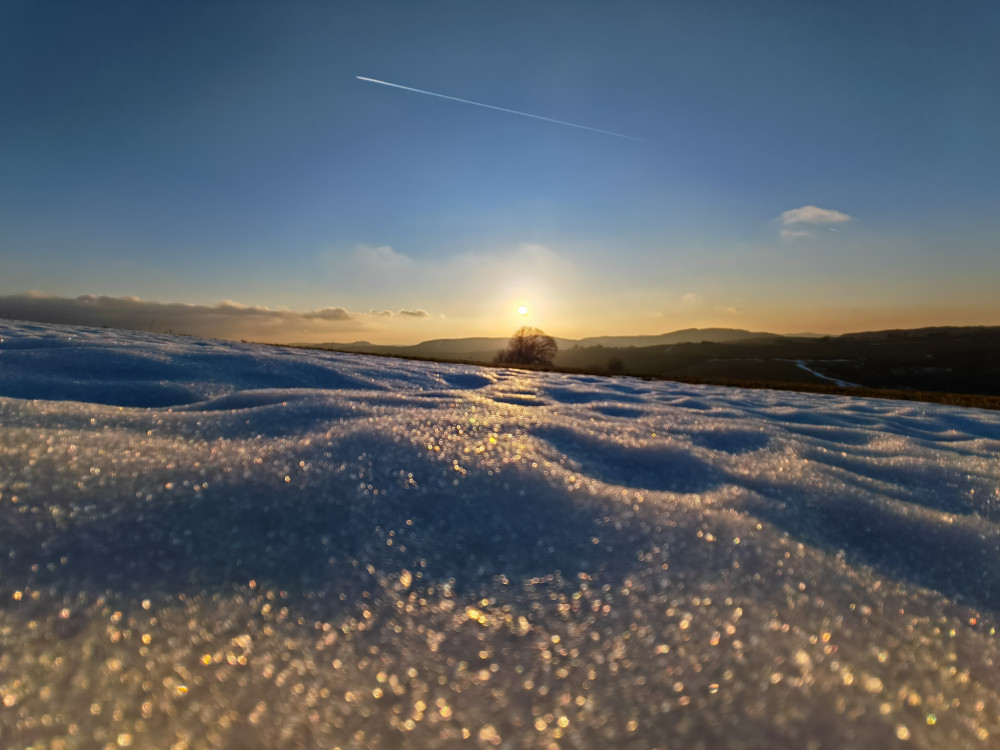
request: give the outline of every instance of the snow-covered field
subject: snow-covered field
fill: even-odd
[[[289,748],[687,748],[1000,747],[1000,414],[932,405],[433,364],[95,329],[2,322],[0,332],[0,747]]]

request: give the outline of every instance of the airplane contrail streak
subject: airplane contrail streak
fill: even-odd
[[[542,116],[469,100],[402,85],[363,76],[355,76],[359,80],[382,85],[394,88],[485,108],[544,121],[552,123],[612,136],[640,142],[648,142],[643,139],[623,134]]]

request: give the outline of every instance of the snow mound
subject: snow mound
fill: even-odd
[[[1000,595],[1000,414],[934,405],[480,368],[77,327],[1,322],[0,331],[0,738],[6,746],[502,748],[803,747],[991,747],[1000,741],[1000,653],[996,632]]]

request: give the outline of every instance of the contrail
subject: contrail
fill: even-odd
[[[644,139],[574,123],[559,120],[542,116],[460,98],[384,81],[362,76],[356,76],[357,79],[363,81],[449,100],[508,113],[593,132],[640,142],[649,142]]]

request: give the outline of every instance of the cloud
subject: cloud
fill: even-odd
[[[794,240],[800,238],[811,236],[811,232],[803,230],[782,229],[780,232],[781,237],[786,240]]]
[[[553,321],[575,314],[570,299],[584,297],[588,282],[579,257],[570,257],[539,243],[502,244],[408,253],[406,247],[399,251],[387,245],[356,245],[350,248],[331,247],[320,251],[318,258],[326,286],[340,295],[340,299],[363,310],[373,309],[365,316],[375,326],[387,328],[389,321],[407,336],[417,336],[419,331],[430,331],[429,323],[441,314],[449,316],[451,332],[473,335],[497,326],[520,303],[528,301],[538,321]],[[392,318],[379,311],[386,309],[393,311]]]
[[[852,217],[844,213],[835,210],[825,209],[812,205],[808,205],[798,208],[789,210],[782,213],[780,219],[784,225],[799,223],[826,224],[851,221]]]
[[[375,246],[362,244],[355,247],[348,260],[348,264],[353,271],[372,274],[388,274],[406,271],[414,265],[414,261],[408,256],[395,250],[389,245]]]
[[[681,298],[681,302],[690,305],[702,303],[703,299],[702,295],[690,292],[685,294]]]
[[[302,317],[309,319],[316,319],[332,321],[341,321],[352,320],[354,316],[345,309],[340,307],[326,307],[318,310],[299,313]]]
[[[582,296],[584,287],[579,259],[567,257],[544,245],[532,243],[458,248],[453,251],[428,252],[411,256],[382,249],[350,250],[338,261],[331,253],[325,256],[330,275],[330,287],[342,293],[345,300],[364,299],[364,309],[374,306],[392,309],[400,330],[409,329],[416,336],[417,325],[430,332],[429,323],[440,314],[447,314],[452,332],[472,335],[512,322],[505,316],[523,301],[530,304],[538,322],[548,325],[559,318],[571,315],[564,290],[574,290]],[[406,265],[383,273],[374,271],[374,265],[358,266],[361,257]],[[433,310],[427,305],[434,301]]]
[[[0,317],[41,322],[188,334],[207,337],[269,341],[301,341],[328,340],[337,334],[370,330],[371,315],[354,314],[342,307],[330,307],[301,311],[245,305],[228,299],[212,306],[148,301],[133,297],[113,297],[88,294],[73,298],[63,298],[30,291],[25,294],[0,297]]]

